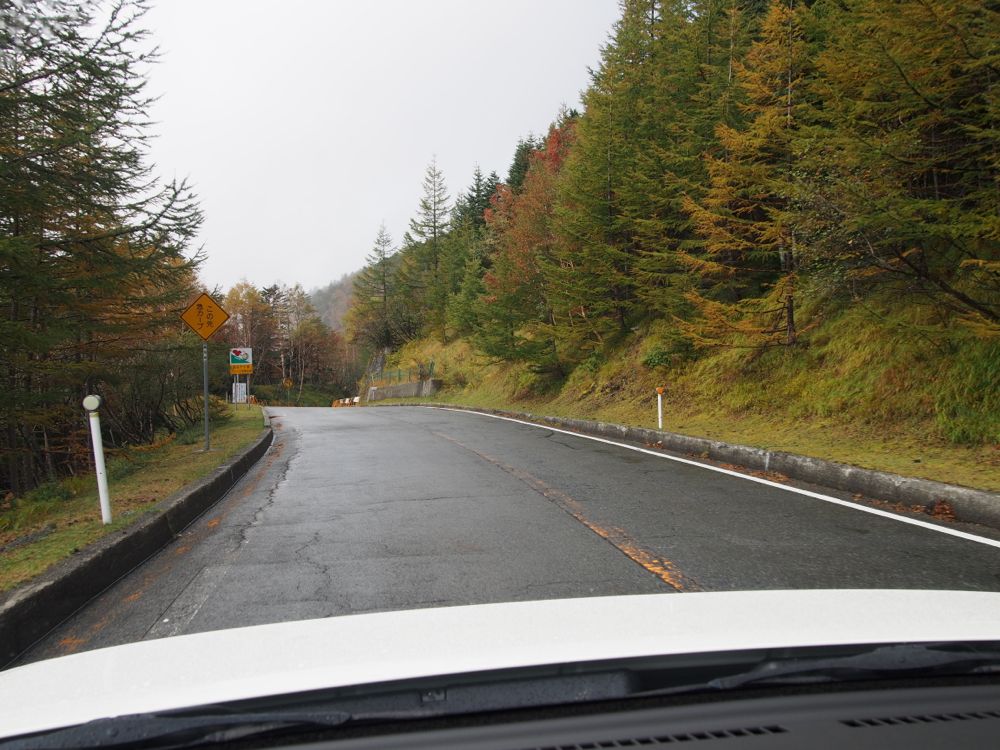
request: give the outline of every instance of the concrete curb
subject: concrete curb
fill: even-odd
[[[947,502],[954,511],[957,520],[1000,528],[1000,493],[993,492],[862,468],[847,464],[779,451],[775,451],[655,430],[594,421],[543,416],[511,411],[444,404],[425,404],[419,406],[460,409],[516,418],[596,436],[661,447],[669,451],[736,465],[749,469],[776,472],[797,480],[861,495],[875,499],[933,508],[938,501]]]
[[[72,557],[57,564],[38,577],[0,596],[0,665],[6,665],[95,596],[161,549],[200,515],[224,496],[266,452],[273,440],[273,433],[265,411],[265,429],[250,448],[221,466],[208,476],[189,485],[163,500],[129,526],[90,545]]]

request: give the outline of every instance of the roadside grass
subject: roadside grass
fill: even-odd
[[[872,469],[1000,492],[1000,345],[935,327],[917,309],[883,311],[851,311],[818,321],[796,349],[775,348],[767,351],[728,350],[695,356],[663,325],[651,324],[602,358],[578,367],[562,383],[546,383],[522,365],[486,361],[461,340],[444,345],[435,341],[414,342],[397,354],[400,361],[435,358],[436,373],[445,381],[444,391],[429,399],[398,399],[379,403],[437,402],[572,418],[582,418],[653,428],[657,426],[655,386],[664,386],[664,430],[821,458]]]
[[[212,425],[210,453],[203,452],[203,428],[199,425],[153,446],[133,448],[125,454],[108,459],[108,470],[113,524],[102,525],[96,483],[94,476],[76,477],[43,486],[15,501],[8,500],[0,510],[0,591],[6,591],[40,574],[57,562],[77,552],[102,537],[123,529],[159,502],[191,482],[205,476],[248,446],[263,430],[262,412],[258,407],[228,407],[228,418]]]

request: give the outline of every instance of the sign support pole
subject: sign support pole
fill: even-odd
[[[208,379],[208,339],[228,320],[229,316],[208,294],[202,293],[180,316],[183,321],[203,339],[203,392],[204,414],[205,448],[206,452],[210,450],[210,429]]]
[[[210,449],[209,412],[208,387],[208,345],[206,340],[203,344],[203,388],[204,418],[205,450],[207,453]]]

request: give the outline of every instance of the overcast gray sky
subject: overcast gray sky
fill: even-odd
[[[162,96],[151,113],[157,122],[151,156],[162,178],[188,177],[195,185],[207,217],[200,238],[208,254],[201,279],[227,288],[243,277],[258,285],[299,282],[311,290],[361,267],[383,219],[397,244],[417,208],[425,168],[435,154],[452,197],[468,187],[475,165],[505,177],[518,136],[544,133],[562,105],[575,107],[618,15],[618,0],[281,0],[159,0],[145,21],[164,57],[151,73],[148,93]]]

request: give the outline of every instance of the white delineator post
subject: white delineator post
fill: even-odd
[[[663,430],[663,422],[662,399],[664,388],[661,386],[656,388],[657,394],[658,429]]]
[[[89,419],[93,446],[100,503],[103,524],[107,525],[112,522],[109,493],[98,409],[101,403],[100,397],[95,395],[88,395],[83,401],[84,408],[89,412]]]

